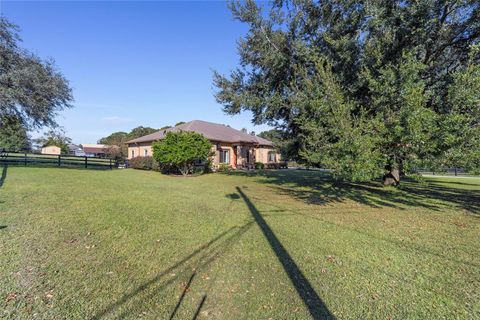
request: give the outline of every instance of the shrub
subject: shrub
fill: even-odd
[[[288,167],[288,163],[284,161],[283,162],[269,163],[266,164],[266,168],[269,169],[283,169],[281,168],[287,169]]]
[[[232,167],[230,165],[223,163],[219,165],[217,171],[220,172],[228,172],[232,171]]]
[[[259,162],[255,162],[255,169],[260,169],[260,170],[265,168],[265,167],[264,163]]]
[[[146,156],[144,157],[136,157],[129,160],[129,167],[136,169],[145,170],[158,170],[158,163],[150,156]]]
[[[204,165],[203,172],[204,173],[212,173],[213,171],[213,162],[211,158],[208,158],[205,163]]]
[[[162,168],[172,168],[185,175],[191,174],[194,169],[196,161],[207,161],[212,146],[209,140],[199,133],[186,131],[181,131],[177,132],[168,132],[164,138],[158,141],[153,144],[153,158],[159,163]]]

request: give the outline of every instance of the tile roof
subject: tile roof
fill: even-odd
[[[260,145],[273,146],[272,142],[266,139],[237,130],[225,125],[208,122],[200,120],[195,120],[170,128],[158,131],[154,133],[128,141],[129,144],[133,143],[148,142],[159,140],[163,138],[166,133],[170,132],[187,131],[191,131],[199,133],[203,135],[209,140],[214,141],[233,143],[250,143]]]

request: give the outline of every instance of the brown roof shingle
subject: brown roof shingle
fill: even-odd
[[[154,141],[162,139],[167,132],[190,131],[196,132],[201,134],[211,141],[215,141],[233,143],[250,143],[260,145],[273,146],[272,142],[263,138],[245,133],[222,124],[218,124],[199,120],[194,120],[175,127],[170,128],[158,131],[154,133],[131,140],[127,142],[128,144]]]

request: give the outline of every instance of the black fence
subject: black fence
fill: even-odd
[[[106,169],[111,169],[116,166],[115,160],[102,158],[94,157],[78,156],[70,155],[54,155],[34,153],[26,153],[2,151],[0,154],[0,165],[36,166],[51,167],[62,167],[83,168]]]
[[[425,168],[415,168],[414,172],[421,174],[438,175],[447,175],[460,176],[475,175],[475,173],[473,172],[469,172],[467,171],[462,168],[439,168],[435,169]]]

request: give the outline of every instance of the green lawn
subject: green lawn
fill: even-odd
[[[4,169],[0,184],[0,253],[1,301],[0,318],[79,319],[129,318],[166,319],[307,319],[311,318],[364,319],[448,318],[471,319],[480,317],[480,179],[468,178],[429,179],[427,184],[404,182],[400,189],[384,188],[378,184],[339,184],[319,172],[282,170],[258,174],[213,174],[189,178],[164,176],[158,173],[132,170],[95,170],[11,167]]]

